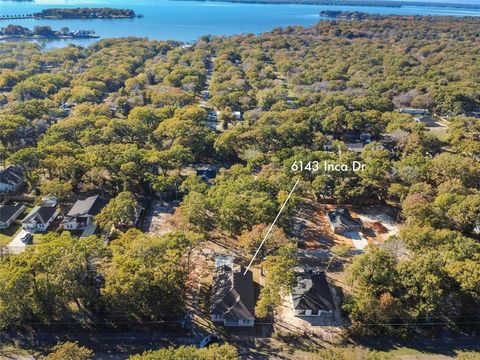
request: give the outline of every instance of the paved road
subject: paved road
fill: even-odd
[[[172,344],[179,345],[195,345],[199,343],[201,336],[193,337],[185,336],[185,334],[165,331],[152,331],[148,332],[132,331],[117,333],[92,332],[88,333],[84,332],[73,332],[49,331],[45,330],[28,333],[19,334],[12,332],[0,332],[0,344],[9,344],[14,343],[18,346],[27,349],[32,349],[37,352],[46,351],[60,342],[72,341],[80,344],[92,350],[96,354],[95,359],[127,359],[130,355],[140,353],[152,349],[157,349],[168,346]],[[4,354],[0,353],[0,360]]]

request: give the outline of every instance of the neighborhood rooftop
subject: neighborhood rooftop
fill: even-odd
[[[89,215],[93,216],[97,215],[106,204],[106,200],[102,199],[97,195],[85,199],[76,201],[75,203],[68,213],[66,217],[76,217],[85,215]]]
[[[253,283],[253,276],[251,271],[248,271],[246,275],[243,274],[244,269],[238,272],[234,272],[230,267],[224,265],[218,268],[215,275],[212,293],[212,314],[223,315],[226,321],[233,320],[233,321],[242,320],[254,320],[253,314],[255,305]]]
[[[24,180],[23,169],[17,166],[10,166],[3,170],[0,170],[0,183],[4,183],[10,185],[15,186],[22,183]]]
[[[4,223],[11,219],[23,206],[22,204],[18,203],[17,204],[11,205],[0,205],[0,222]]]
[[[347,231],[351,229],[362,228],[362,223],[360,219],[356,219],[352,218],[349,212],[346,208],[337,208],[336,210],[327,212],[327,215],[330,223],[333,228],[341,228]]]
[[[312,310],[312,314],[320,310],[325,311],[331,311],[336,310],[330,288],[326,279],[325,272],[320,273],[306,274],[299,275],[296,280],[296,284],[292,291],[292,298],[293,308],[296,310]]]
[[[25,218],[22,222],[22,223],[33,222],[39,222],[43,224],[47,224],[48,222],[52,217],[55,213],[57,211],[55,207],[45,206],[35,206],[32,210]]]

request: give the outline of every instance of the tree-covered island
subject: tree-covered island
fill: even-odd
[[[39,12],[33,14],[33,17],[39,19],[110,19],[133,18],[138,17],[132,9],[121,9],[104,7],[106,8],[54,8],[45,9]]]

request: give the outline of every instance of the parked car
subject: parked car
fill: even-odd
[[[210,345],[219,341],[219,338],[217,334],[215,333],[210,333],[200,342],[199,347],[202,348],[208,347]]]
[[[25,232],[25,234],[21,236],[20,240],[25,244],[31,244],[33,239],[33,235],[32,234],[27,232],[26,234]]]

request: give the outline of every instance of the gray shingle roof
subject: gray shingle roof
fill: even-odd
[[[334,211],[327,212],[327,216],[331,225],[335,228],[340,226],[346,230],[353,229],[357,229],[362,227],[362,222],[360,219],[356,219],[352,218],[349,211],[345,208],[338,208]]]
[[[35,221],[42,223],[44,225],[51,219],[56,212],[56,208],[54,207],[42,206],[35,206],[32,210],[25,218],[22,222],[23,223],[27,223]]]
[[[21,185],[24,180],[24,176],[22,168],[21,168],[17,166],[10,166],[3,170],[0,170],[0,183],[4,183],[9,185],[16,186]]]
[[[17,204],[11,205],[1,205],[0,208],[0,222],[6,222],[8,221],[21,209],[23,205],[18,203]]]
[[[232,269],[226,266],[222,266],[216,269],[212,290],[212,302],[211,313],[224,316],[226,320],[254,320],[254,309],[255,305],[253,279],[254,278],[250,270],[245,276],[243,267],[240,272],[233,272]]]
[[[319,310],[331,311],[335,310],[335,307],[331,291],[324,272],[319,273],[299,275],[296,280],[296,284],[292,291],[292,296],[293,306],[295,310],[312,310],[313,313],[318,313]]]
[[[96,195],[83,200],[77,200],[73,206],[70,210],[66,216],[70,218],[73,217],[77,217],[87,215],[95,216],[100,212],[102,208],[106,205],[107,201],[103,199]]]

